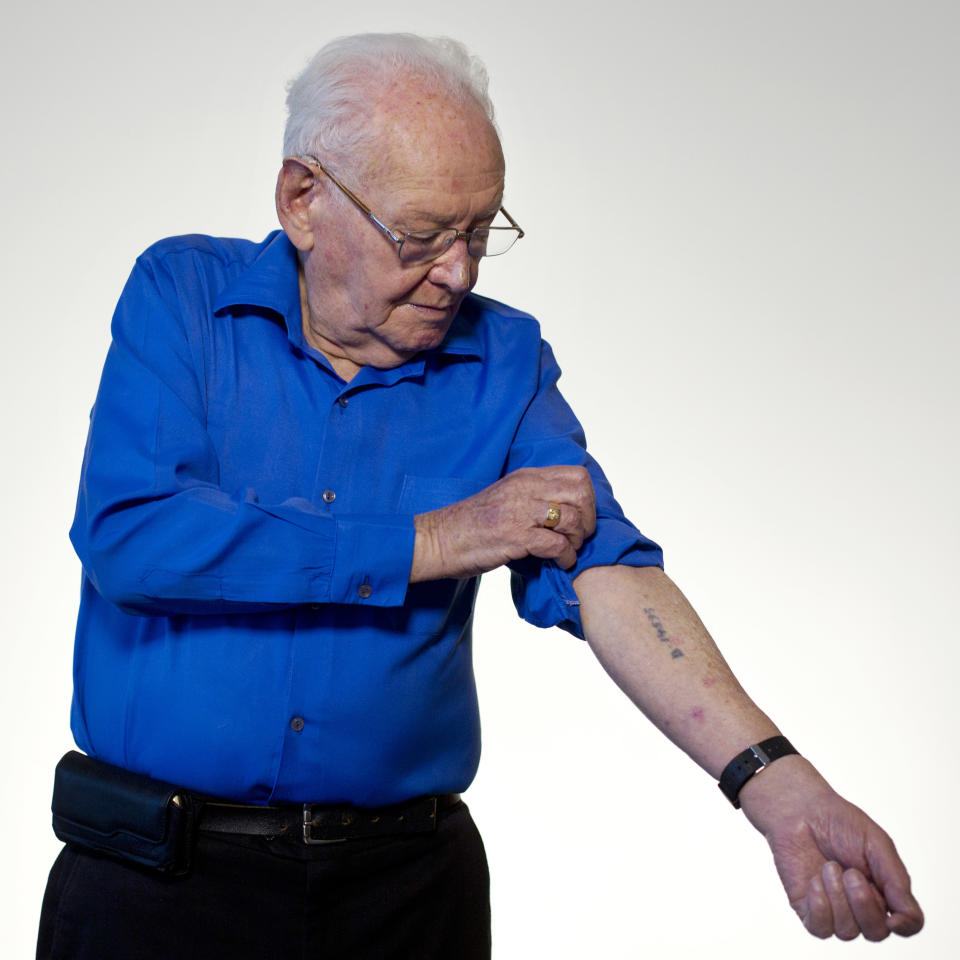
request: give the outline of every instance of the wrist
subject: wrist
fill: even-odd
[[[443,577],[439,542],[440,510],[414,515],[415,536],[413,556],[410,574],[410,583],[439,579]]]
[[[742,811],[749,821],[764,834],[776,823],[782,823],[784,818],[811,809],[811,796],[818,793],[833,794],[833,790],[808,759],[798,754],[794,754],[782,758],[771,764],[745,784],[738,795]]]

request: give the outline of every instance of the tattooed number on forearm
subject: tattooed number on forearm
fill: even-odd
[[[685,656],[677,645],[677,641],[668,634],[654,609],[647,607],[643,611],[657,635],[659,641],[667,645],[670,649],[670,656],[675,659]]]

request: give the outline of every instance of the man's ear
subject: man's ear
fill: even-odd
[[[284,159],[276,184],[275,200],[278,217],[285,233],[297,249],[303,252],[311,250],[314,244],[314,236],[313,223],[310,216],[310,204],[315,199],[314,188],[317,183],[317,177],[310,167],[296,159],[288,157]]]

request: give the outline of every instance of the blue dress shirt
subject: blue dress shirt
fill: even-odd
[[[471,659],[471,625],[477,579],[408,584],[414,541],[414,515],[464,499],[521,466],[586,464],[596,487],[599,526],[571,572],[531,559],[514,564],[513,596],[520,614],[534,624],[581,632],[572,578],[590,565],[662,563],[660,551],[624,518],[601,471],[587,453],[581,427],[556,388],[559,370],[534,318],[473,294],[465,300],[443,344],[394,369],[364,368],[347,384],[303,338],[295,250],[281,231],[259,243],[194,236],[163,240],[140,256],[119,301],[86,449],[72,539],[84,569],[75,653],[72,729],[79,746],[93,756],[199,791],[256,803],[318,801],[374,805],[467,788],[476,771],[480,749],[479,719]]]

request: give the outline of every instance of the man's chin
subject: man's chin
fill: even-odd
[[[392,368],[407,362],[422,352],[435,349],[441,345],[445,339],[452,320],[448,320],[441,325],[437,325],[434,329],[419,331],[417,337],[407,340],[401,344],[383,344],[384,362],[377,362],[373,365],[383,368]]]

